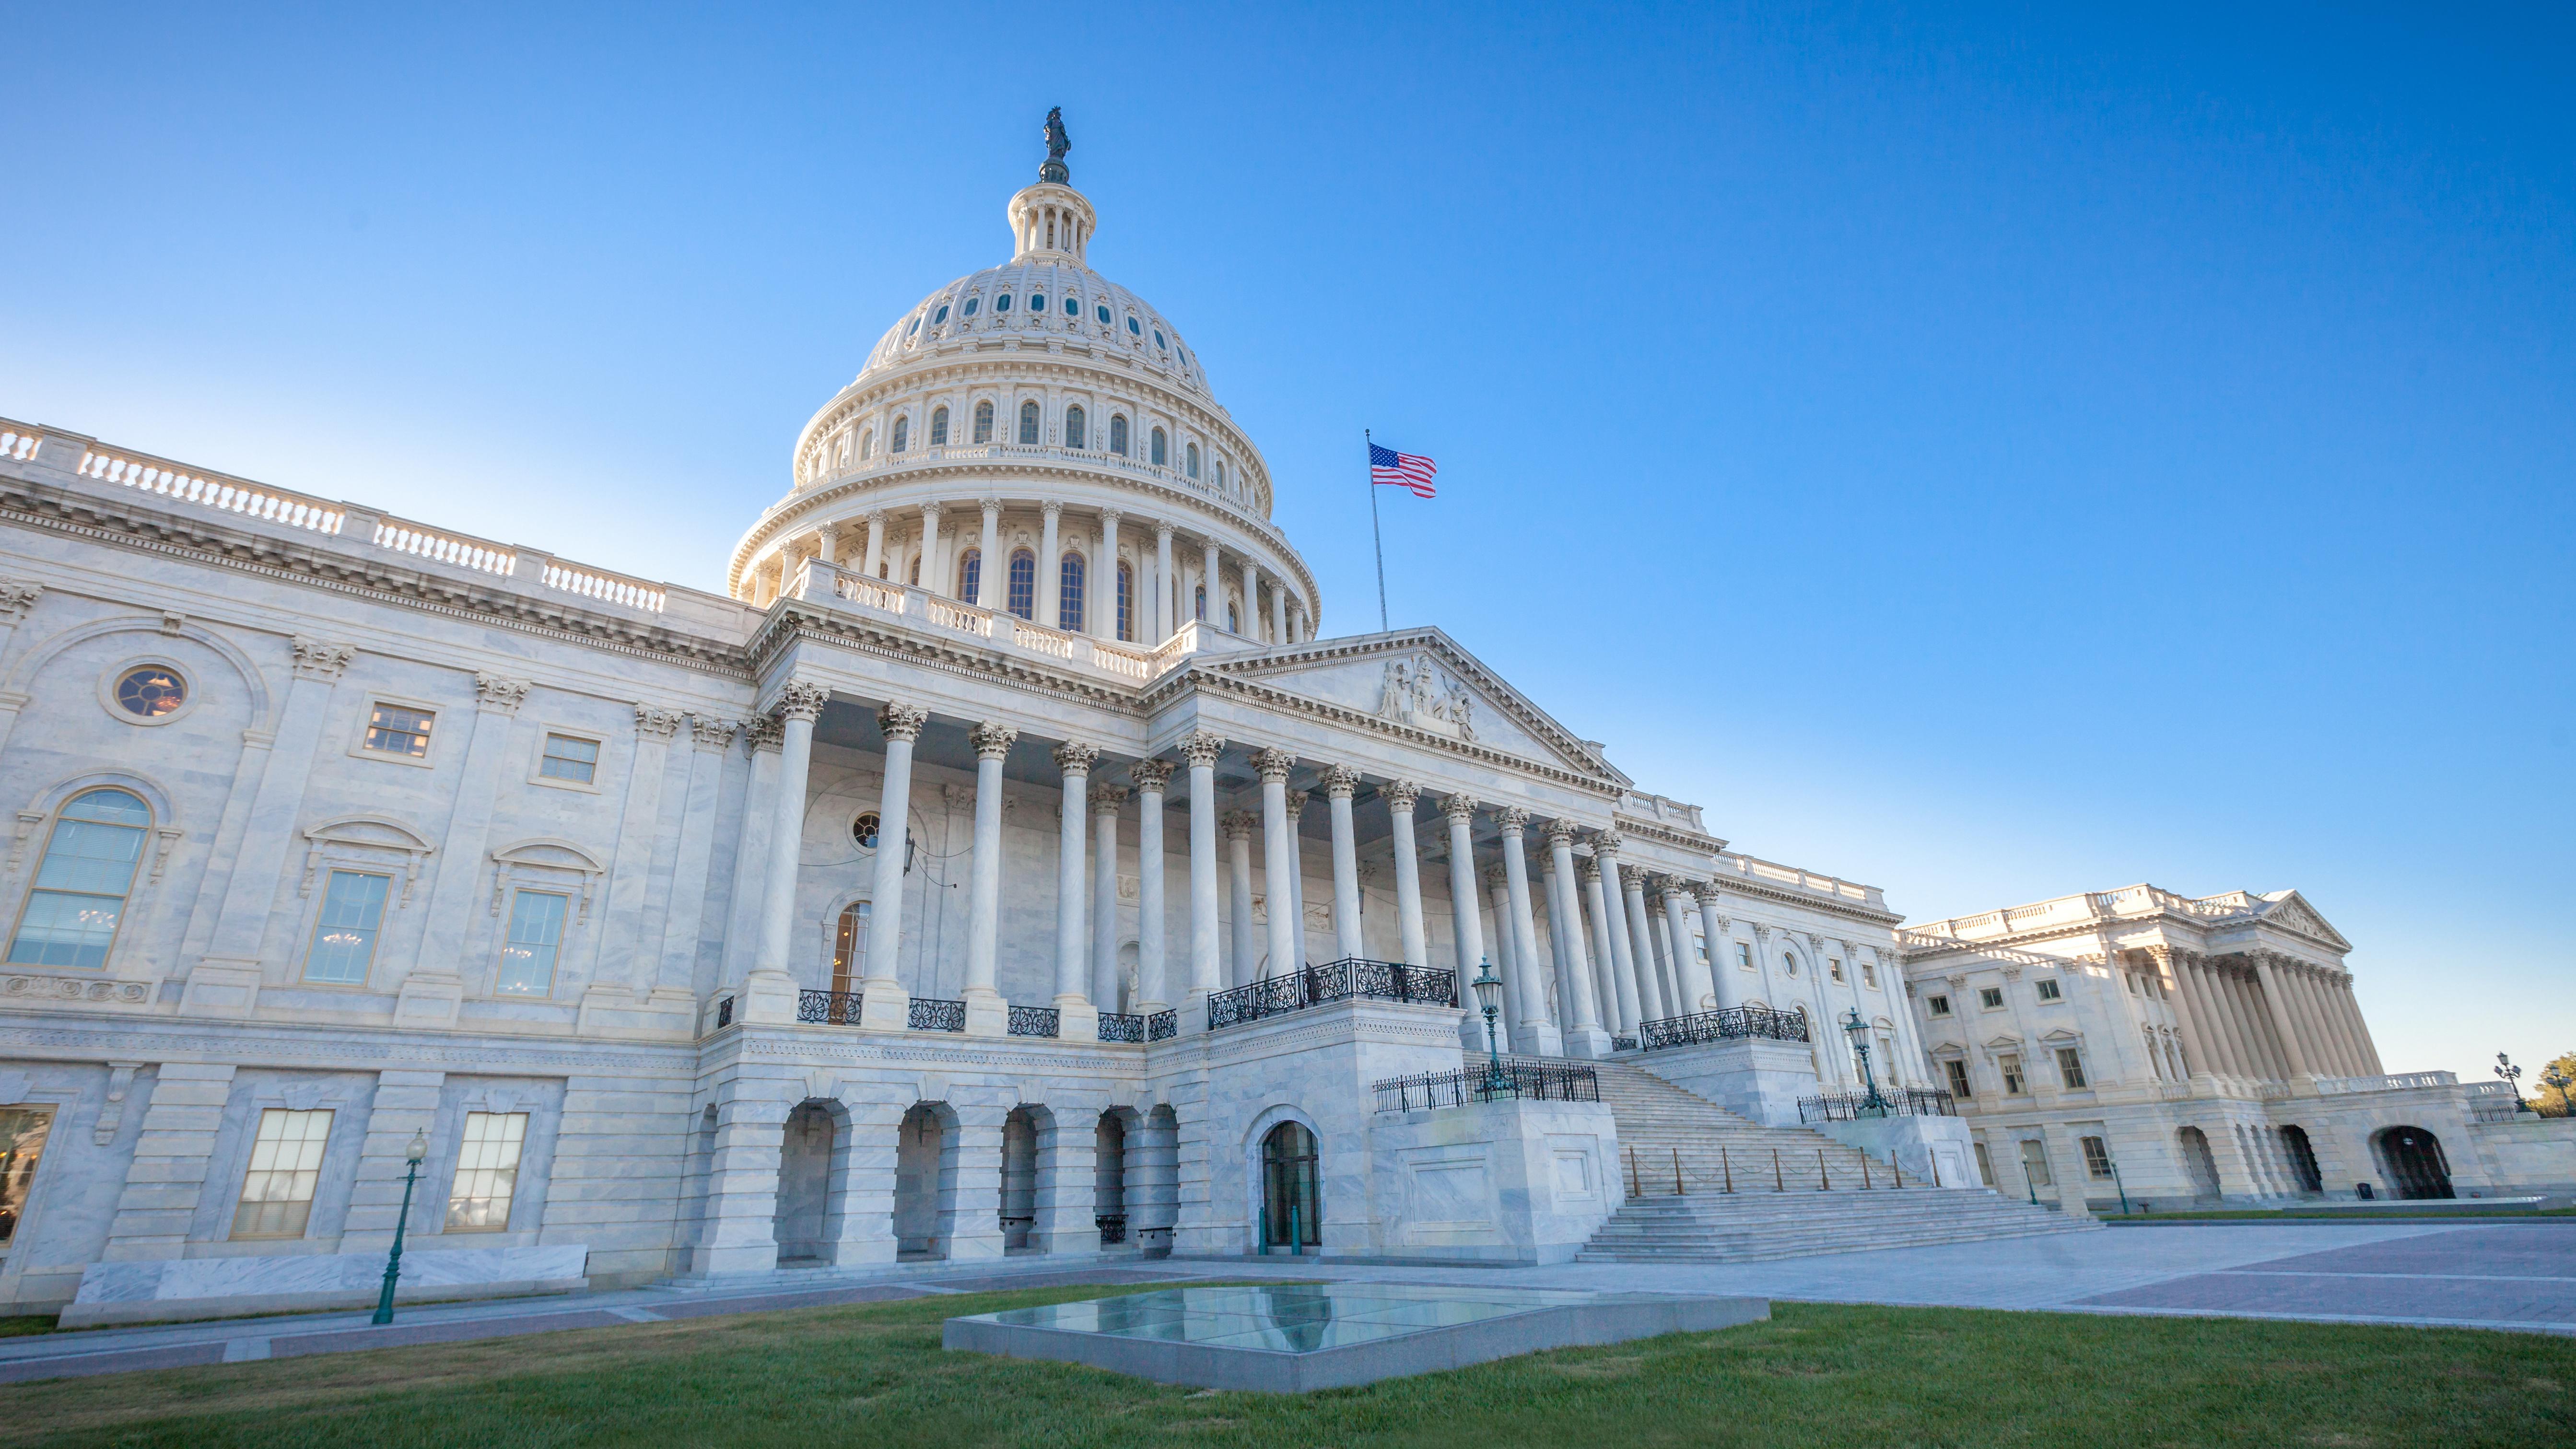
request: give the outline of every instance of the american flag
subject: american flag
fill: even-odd
[[[1432,480],[1436,473],[1436,464],[1430,457],[1403,453],[1371,443],[1370,448],[1370,468],[1373,485],[1406,487],[1418,497],[1428,499],[1436,496]]]

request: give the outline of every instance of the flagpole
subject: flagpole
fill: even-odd
[[[1364,470],[1364,475],[1368,480],[1368,491],[1371,499],[1373,539],[1375,543],[1378,585],[1381,607],[1381,632],[1388,632],[1391,627],[1388,622],[1384,573],[1382,536],[1373,471]],[[1364,458],[1373,456],[1373,439],[1369,430],[1364,428]]]

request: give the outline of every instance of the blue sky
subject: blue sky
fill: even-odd
[[[2576,71],[2564,9],[1913,7],[926,7],[262,10],[13,5],[0,281],[0,413],[653,576],[717,588],[727,545],[785,487],[791,439],[897,314],[943,281],[1005,257],[1004,200],[1034,174],[1045,108],[1065,107],[1075,180],[1101,209],[1094,263],[1187,329],[1220,396],[1268,454],[1286,526],[1321,577],[1327,632],[1376,627],[1360,429],[1441,460],[1440,500],[1385,499],[1393,619],[1441,624],[1651,788],[1700,802],[1739,849],[1880,885],[1916,920],[2146,880],[2191,894],[2297,886],[2356,942],[2360,992],[2390,1067],[2485,1073],[2500,1048],[2531,1064],[2576,1044],[2569,996],[2571,463],[2576,463]]]

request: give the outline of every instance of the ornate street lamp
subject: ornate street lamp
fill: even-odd
[[[2517,1112],[2530,1114],[2533,1110],[2520,1095],[2518,1081],[2523,1072],[2522,1068],[2511,1063],[2506,1053],[2498,1052],[2496,1074],[2506,1082],[2512,1095]]]
[[[1506,1089],[1507,1079],[1500,1062],[1496,1028],[1503,984],[1493,971],[1489,957],[1480,961],[1480,974],[1470,982],[1485,1020],[1489,1047],[1489,1065],[1485,1083],[1485,1090],[1489,1095]]]
[[[406,1149],[407,1173],[404,1194],[377,1307],[372,1322],[377,1325],[391,1324],[394,1316],[393,1307],[406,1220],[420,1166],[427,1154],[428,1146],[422,1132],[417,1131]]]
[[[1865,1099],[1856,1115],[1884,1118],[1893,1112],[1893,1104],[1883,1097],[1876,1085],[1869,1061],[1868,1024],[1856,1007],[1847,1009],[1841,1026],[1849,1037],[1864,1075],[1866,1090]]]
[[[2569,1088],[2576,1085],[2576,1078],[2570,1078],[2553,1063],[2541,1077],[2542,1085],[2556,1090],[2561,1098],[2563,1116],[2576,1116],[2576,1108],[2571,1108]]]

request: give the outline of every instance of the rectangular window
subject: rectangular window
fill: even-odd
[[[1828,966],[1831,979],[1836,982],[1841,982],[1845,980],[1844,966],[1842,961],[1838,958],[1829,958]]]
[[[1996,1186],[1989,1151],[1986,1143],[1982,1141],[1972,1142],[1981,1180],[1985,1186],[1991,1189]]]
[[[2113,1177],[2112,1165],[2104,1138],[2096,1136],[2085,1136],[2079,1139],[2088,1173],[2092,1178],[2108,1180]]]
[[[1875,964],[1864,960],[1861,964],[1862,977],[1864,985],[1873,989],[1877,988],[1878,982]]]
[[[1928,1013],[1933,1016],[1949,1016],[1952,1010],[1950,1000],[1946,995],[1931,995],[1927,1001]]]
[[[330,872],[303,975],[308,982],[348,985],[365,984],[391,883],[387,875],[336,869]]]
[[[2016,1054],[2005,1054],[1997,1059],[2004,1086],[2004,1092],[2008,1095],[2022,1095],[2025,1090],[2020,1057]]]
[[[506,1231],[529,1114],[469,1112],[464,1119],[457,1165],[445,1225],[447,1232]]]
[[[2040,1001],[2056,1001],[2061,999],[2060,983],[2053,979],[2042,979],[2036,982],[2036,994]]]
[[[2056,1049],[2055,1056],[2062,1080],[2067,1088],[2072,1090],[2085,1088],[2087,1084],[2078,1049],[2068,1047]]]
[[[8,1248],[23,1218],[32,1182],[48,1136],[53,1113],[52,1107],[13,1107],[0,1110],[0,1249]]]
[[[2003,1005],[2003,994],[2000,988],[1989,987],[1978,990],[1981,1007],[1988,1010],[2000,1009]]]
[[[414,759],[425,759],[435,716],[433,712],[379,702],[373,706],[363,744],[366,750]]]
[[[582,784],[594,784],[600,752],[600,743],[594,740],[562,734],[548,733],[545,738],[545,746],[540,766],[540,777]]]
[[[1964,1062],[1959,1060],[1946,1060],[1944,1066],[1952,1094],[1959,1098],[1972,1098],[1974,1094]]]
[[[2127,987],[2132,995],[2143,995],[2139,977],[2134,973],[2127,973]]]
[[[521,889],[513,893],[508,933],[501,955],[501,964],[495,988],[499,993],[539,996],[550,994],[568,908],[568,897],[555,893]]]
[[[2053,1186],[2053,1181],[2044,1144],[2039,1139],[2023,1139],[2018,1143],[2023,1169],[2032,1187]]]
[[[837,926],[832,971],[832,992],[839,994],[850,993],[862,970],[868,925],[872,907],[870,902],[857,902],[844,909]]]
[[[328,1109],[305,1111],[269,1108],[262,1113],[231,1233],[232,1238],[298,1238],[305,1233],[334,1111]]]

